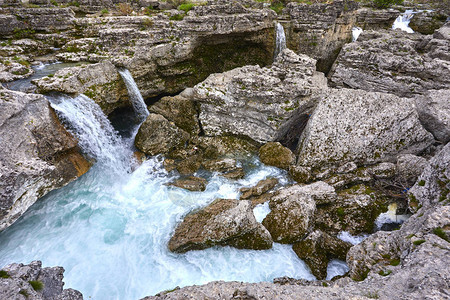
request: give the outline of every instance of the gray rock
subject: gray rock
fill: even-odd
[[[254,186],[249,188],[245,187],[240,189],[241,194],[240,199],[249,199],[253,197],[258,197],[272,189],[279,183],[278,179],[274,178],[269,178],[267,179],[261,180]]]
[[[0,299],[20,299],[43,300],[82,300],[83,298],[81,293],[73,289],[63,290],[63,274],[64,270],[62,267],[42,268],[42,263],[39,261],[34,261],[27,265],[19,264],[11,264],[4,267],[2,271],[6,272],[6,276],[0,277]],[[42,289],[35,290],[30,281],[38,282],[42,284]]]
[[[397,159],[396,170],[397,168],[397,173],[399,177],[406,181],[409,185],[413,185],[416,181],[419,176],[424,170],[428,163],[425,158],[409,154],[399,155]]]
[[[206,188],[207,180],[203,178],[193,176],[189,176],[189,177],[183,179],[179,179],[169,183],[169,185],[182,188],[191,191],[204,191]]]
[[[204,249],[218,245],[223,246],[227,245],[242,249],[268,249],[272,247],[272,240],[269,233],[254,217],[250,201],[244,200],[238,200],[218,199],[203,209],[186,216],[181,224],[179,224],[169,242],[169,250],[173,252],[182,253],[192,250],[199,250]]]
[[[277,167],[279,168],[288,169],[291,165],[295,164],[295,156],[290,149],[283,146],[278,142],[268,142],[259,149],[259,157],[264,164]]]
[[[41,95],[25,94],[4,89],[0,89],[0,140],[2,147],[0,147],[0,230],[4,229],[15,221],[38,199],[50,191],[61,187],[82,175],[89,169],[90,165],[79,152],[76,141],[65,129],[58,120],[47,99]]]
[[[425,129],[432,133],[436,140],[441,141],[444,145],[450,141],[450,89],[445,89],[443,90],[431,90],[425,95],[416,97],[415,102],[419,116],[419,118]]]
[[[189,134],[176,126],[171,122],[170,122],[162,116],[157,114],[150,114],[147,118],[141,125],[135,139],[135,144],[138,149],[149,155],[165,154],[175,149],[184,147],[185,144],[189,138]]]
[[[237,162],[236,159],[230,158],[221,158],[223,159],[207,160],[202,163],[202,164],[205,169],[212,172],[226,172],[234,170],[237,166]]]
[[[434,140],[431,134],[422,127],[413,103],[407,99],[388,94],[368,92],[360,90],[340,89],[342,90],[331,90],[326,98],[325,96],[317,107],[301,136],[298,151],[298,165],[321,169],[325,167],[352,161],[359,165],[370,164],[382,161],[390,160],[394,161],[397,155],[403,153],[418,154],[432,144]]]
[[[322,89],[326,89],[326,82],[323,74],[315,72],[315,61],[304,55],[299,56],[287,49],[277,57],[276,61],[270,68],[262,68],[258,66],[247,66],[223,73],[210,75],[205,81],[195,86],[193,100],[200,102],[200,118],[201,125],[206,135],[213,136],[228,134],[251,137],[254,141],[263,142],[281,140],[294,128],[293,124],[311,112],[317,101],[316,93],[320,93]]]

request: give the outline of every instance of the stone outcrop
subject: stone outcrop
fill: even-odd
[[[203,178],[193,176],[189,176],[189,177],[181,179],[178,179],[170,183],[169,184],[169,185],[185,189],[191,191],[204,191],[206,188],[207,180]]]
[[[329,260],[335,258],[345,260],[348,251],[352,245],[328,234],[319,230],[316,230],[310,234],[303,240],[294,244],[293,249],[299,258],[305,261],[306,264],[310,267],[311,271],[316,278],[320,280],[326,278],[327,272],[327,268]]]
[[[189,138],[189,134],[183,130],[179,128],[162,116],[158,114],[150,114],[140,127],[135,139],[135,144],[138,149],[149,155],[166,154],[171,151],[184,146]]]
[[[389,160],[395,161],[397,155],[403,153],[418,154],[432,144],[434,140],[431,134],[422,127],[414,105],[410,100],[389,94],[369,92],[361,90],[342,89],[338,90],[331,90],[328,95],[321,100],[302,134],[299,144],[297,164],[318,169],[348,162],[356,162],[357,165],[374,163]]]
[[[398,95],[411,97],[417,94],[423,94],[429,90],[448,89],[450,82],[450,58],[448,51],[450,40],[450,26],[446,25],[438,30],[433,36],[425,36],[418,34],[411,34],[400,31],[366,31],[362,33],[356,42],[345,45],[338,57],[329,76],[330,81],[334,86],[368,90],[369,91],[386,92]]]
[[[248,137],[259,142],[281,140],[288,135],[290,130],[294,130],[305,121],[317,102],[317,94],[327,87],[324,75],[315,71],[315,61],[304,55],[299,56],[287,48],[277,58],[275,63],[271,67],[247,66],[223,73],[210,75],[205,81],[195,86],[192,99],[200,103],[200,113],[199,118],[203,129],[206,135],[213,136],[228,134]]]
[[[278,183],[278,179],[274,178],[266,178],[268,179],[261,180],[254,186],[249,188],[245,187],[240,189],[241,194],[240,199],[250,199],[254,197],[258,197],[269,191],[275,187]]]
[[[90,165],[79,152],[76,141],[65,129],[60,123],[54,112],[50,107],[48,100],[42,95],[25,94],[4,89],[0,89],[0,137],[1,141],[0,158],[0,230],[4,229],[15,221],[38,199],[50,191],[61,187],[82,175],[89,169]]]
[[[51,77],[44,77],[36,82],[40,92],[46,92],[55,91],[70,94],[74,94],[83,93],[95,101],[102,109],[106,114],[111,113],[117,107],[126,105],[128,100],[128,95],[125,85],[116,68],[110,61],[103,61],[103,62],[91,65],[85,65],[63,69],[58,71]]]
[[[206,207],[198,211],[187,215],[184,219],[182,223],[178,225],[168,244],[169,250],[173,252],[182,253],[192,250],[200,250],[215,246],[232,246],[241,249],[268,249],[272,247],[272,240],[269,233],[261,224],[257,222],[253,213],[250,201],[244,200],[240,200],[218,199]]]
[[[64,268],[60,267],[51,267],[42,268],[42,263],[39,261],[34,261],[27,265],[19,264],[14,263],[6,266],[1,269],[0,284],[0,299],[19,299],[42,300],[82,300],[83,296],[79,291],[71,289],[63,289],[64,284],[63,279]]]
[[[269,142],[262,146],[259,150],[259,157],[264,164],[277,167],[279,168],[288,169],[291,165],[295,164],[296,158],[294,154],[293,154],[291,150],[283,146],[278,142]]]

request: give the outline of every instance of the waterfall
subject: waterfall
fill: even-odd
[[[397,17],[393,24],[392,29],[399,29],[407,32],[408,33],[414,33],[414,32],[409,26],[409,24],[412,18],[416,12],[414,12],[411,10],[406,10],[404,13]]]
[[[274,54],[274,58],[276,58],[280,52],[281,53],[285,48],[286,50],[286,38],[283,26],[279,23],[277,23],[276,26],[276,44]]]
[[[87,157],[93,159],[104,166],[121,170],[127,170],[130,164],[131,150],[127,148],[112,126],[110,122],[99,106],[93,100],[82,94],[74,98],[67,96],[63,96],[49,97],[50,104],[56,112],[59,118],[65,126],[78,140],[78,144]]]
[[[137,85],[128,69],[119,69],[118,71],[124,81],[127,88],[130,100],[137,115],[140,122],[144,121],[149,114],[149,112]]]
[[[357,40],[359,36],[363,31],[363,29],[359,27],[353,27],[352,30],[352,42],[358,41]]]

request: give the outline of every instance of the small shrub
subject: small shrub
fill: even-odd
[[[108,9],[104,8],[100,11],[101,15],[105,15],[109,13]]]
[[[58,6],[58,4],[56,0],[50,0],[50,3],[55,6]]]
[[[403,3],[403,0],[374,0],[373,2],[375,7],[381,9],[390,7],[392,5],[399,5]]]
[[[420,245],[426,241],[424,239],[420,239],[413,242],[413,244],[417,246]]]
[[[0,278],[10,278],[10,275],[5,271],[4,270],[0,270]]]
[[[181,10],[185,12],[186,13],[192,9],[195,5],[196,4],[190,3],[185,3],[180,5],[176,8],[179,10]]]
[[[176,14],[172,16],[168,19],[170,20],[179,21],[183,20],[185,15],[183,14]]]
[[[68,5],[68,6],[72,6],[79,7],[80,5],[80,3],[76,1],[71,1],[73,2],[69,2]]]
[[[284,7],[284,4],[281,2],[275,1],[268,7],[273,10],[278,14],[280,14],[282,11]]]
[[[400,263],[400,259],[393,259],[390,261],[390,265],[394,266],[398,266]]]
[[[127,15],[131,14],[133,10],[132,10],[131,6],[127,3],[120,3],[117,5],[117,9],[120,15]]]
[[[29,281],[29,283],[33,288],[35,291],[39,291],[43,289],[44,285],[42,281],[37,280],[35,281]]]
[[[424,180],[420,180],[418,183],[419,186],[424,186],[425,185],[425,181]]]
[[[445,232],[442,228],[435,228],[433,231],[433,233],[443,239],[448,242],[450,242]]]
[[[19,294],[20,294],[26,297],[27,299],[29,295],[27,291],[23,289],[22,288],[19,292]]]

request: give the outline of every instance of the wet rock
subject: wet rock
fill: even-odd
[[[243,178],[245,175],[244,169],[240,167],[239,167],[227,172],[221,175],[224,176],[226,178],[234,180]]]
[[[274,188],[278,183],[278,179],[274,178],[270,178],[262,180],[261,180],[254,186],[249,188],[245,188],[245,187],[240,189],[241,194],[240,199],[249,199],[253,197],[258,197]]]
[[[62,267],[42,268],[42,263],[39,261],[34,261],[27,265],[19,264],[11,264],[6,266],[1,270],[6,273],[0,277],[0,299],[20,299],[43,300],[82,300],[83,298],[81,293],[72,289],[63,289],[64,282],[62,281],[64,270]],[[41,289],[34,288],[29,282],[34,282],[42,285]]]
[[[198,135],[200,131],[199,125],[197,117],[197,111],[193,102],[181,96],[175,96],[173,97],[164,97],[156,103],[149,108],[150,112],[154,112],[163,116],[167,119],[175,123],[176,126],[184,130],[192,135]]]
[[[189,138],[189,134],[176,126],[171,122],[170,122],[162,116],[157,114],[150,114],[140,127],[135,139],[135,144],[138,149],[149,155],[165,154],[177,148],[183,147]]]
[[[252,154],[256,153],[258,149],[258,145],[256,143],[249,140],[236,137],[232,136],[219,136],[213,137],[199,136],[197,142],[198,147],[202,148],[204,153],[204,157],[208,159],[216,159],[221,156],[230,155],[243,155]]]
[[[206,207],[185,217],[182,223],[178,225],[168,245],[170,251],[178,253],[183,253],[192,250],[199,250],[204,249],[218,245],[223,246],[227,245],[235,247],[239,249],[258,249],[256,250],[268,249],[272,247],[272,240],[269,233],[254,217],[250,201],[246,201],[223,199],[218,199]]]
[[[189,177],[183,179],[179,179],[169,183],[169,185],[182,188],[191,191],[203,191],[206,189],[207,181],[206,179],[198,177],[193,176],[189,176]]]
[[[291,164],[292,166],[295,162],[295,156],[290,149],[283,146],[278,142],[269,142],[262,146],[259,150],[259,156],[262,162],[267,165],[274,166],[279,168],[288,169]]]
[[[179,162],[178,161],[175,165],[177,170],[180,174],[185,175],[192,174],[199,170],[202,164],[202,160],[203,158],[201,154],[197,154],[199,155],[193,155],[184,159]]]
[[[327,232],[336,234],[341,231],[347,231],[352,234],[369,233],[373,231],[374,227],[374,223],[379,214],[387,209],[385,204],[386,198],[381,194],[368,186],[360,184],[347,189],[342,190],[337,193],[337,197],[333,198],[333,201],[324,201],[317,203],[317,208],[314,220],[315,227]]]
[[[448,89],[450,82],[450,59],[448,52],[449,43],[448,26],[443,26],[434,36],[426,36],[398,31],[364,31],[359,37],[357,42],[348,44],[343,47],[329,75],[332,85],[339,87],[347,87],[371,91],[392,93],[401,97],[411,97],[418,94],[424,94],[429,90]]]
[[[305,262],[310,268],[312,273],[318,280],[325,279],[327,275],[327,267],[330,260],[334,258],[345,260],[348,251],[352,245],[328,234],[319,230],[316,230],[308,235],[305,239],[293,245],[293,249],[299,258],[305,261]]]
[[[441,141],[444,145],[450,141],[450,89],[445,89],[443,90],[431,90],[425,95],[416,97],[415,102],[420,120],[425,129],[432,133],[436,140]]]
[[[223,173],[231,171],[237,168],[237,162],[235,159],[229,158],[222,158],[224,159],[207,160],[202,163],[203,167],[207,170],[213,172],[221,172]]]
[[[274,241],[282,243],[294,243],[304,238],[313,225],[313,219],[316,208],[316,204],[315,199],[325,199],[332,195],[326,189],[326,191],[317,184],[312,188],[308,186],[295,185],[278,190],[271,198],[269,204],[271,211],[265,218],[262,223],[269,231]]]
[[[61,187],[74,180],[89,170],[90,165],[79,152],[76,141],[65,129],[61,124],[51,108],[47,99],[41,95],[20,93],[0,88],[0,140],[1,144],[0,153],[0,231],[14,222],[38,199],[50,191]]]
[[[371,164],[382,161],[395,161],[396,156],[403,153],[416,154],[421,152],[434,142],[432,135],[423,128],[413,104],[407,99],[388,94],[368,92],[360,90],[343,89],[339,90],[331,90],[327,97],[323,98],[315,110],[302,135],[299,144],[297,165],[319,169],[347,162],[354,162],[358,165]]]
[[[106,60],[100,63],[91,65],[84,65],[76,67],[67,68],[57,71],[53,77],[45,77],[36,81],[37,86],[41,92],[48,92],[55,91],[70,94],[74,94],[83,93],[94,100],[102,109],[107,115],[118,107],[126,105],[128,100],[128,94],[125,86],[116,68],[111,62]]]
[[[223,73],[210,75],[205,81],[195,86],[193,94],[191,99],[200,103],[200,121],[205,134],[209,136],[217,136],[227,134],[248,137],[258,142],[275,141],[284,137],[298,120],[310,113],[317,102],[317,94],[327,87],[322,73],[315,72],[315,61],[304,55],[299,56],[287,49],[278,56],[275,63],[270,67],[262,68],[258,66],[247,66]]]

